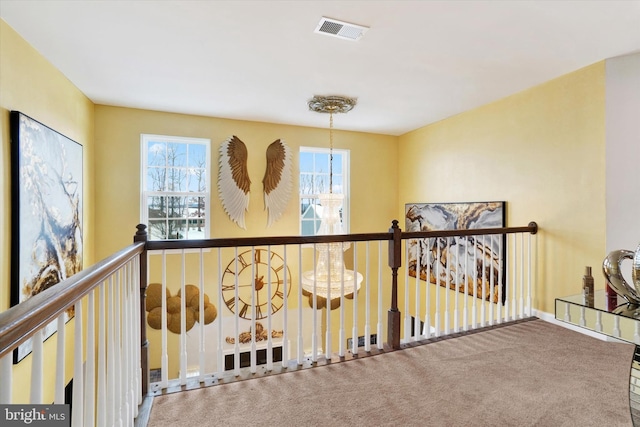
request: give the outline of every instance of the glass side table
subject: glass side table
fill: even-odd
[[[555,299],[555,318],[560,321],[597,332],[607,336],[634,344],[635,349],[630,372],[630,409],[633,426],[640,427],[640,306],[628,304],[624,299],[616,295],[611,297],[606,295],[604,290],[595,291],[593,305],[588,305],[582,294],[559,298]]]

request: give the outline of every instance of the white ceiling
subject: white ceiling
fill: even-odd
[[[95,103],[209,116],[318,127],[328,127],[328,116],[307,110],[307,101],[314,95],[342,95],[358,98],[358,105],[349,114],[335,116],[335,128],[398,135],[533,86],[604,59],[640,51],[640,1],[398,1],[106,1],[0,0],[0,16]],[[355,42],[313,33],[322,16],[371,27],[361,40]]]

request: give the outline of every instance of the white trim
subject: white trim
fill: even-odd
[[[172,136],[149,134],[140,134],[141,155],[140,164],[140,222],[149,226],[147,200],[147,196],[160,195],[186,197],[203,197],[205,205],[205,214],[204,238],[207,239],[211,237],[211,212],[212,208],[211,193],[211,140],[207,138],[203,138]],[[184,192],[166,191],[146,191],[148,163],[148,142],[184,144],[191,145],[205,145],[205,180],[207,184],[206,191],[202,192],[189,192],[188,189]],[[148,229],[149,237],[152,230]]]
[[[343,215],[343,232],[347,235],[350,231],[350,149],[333,148],[333,152],[342,156],[342,193],[344,196],[342,207]],[[298,154],[305,152],[306,153],[329,154],[330,148],[320,147],[299,146]],[[300,188],[298,188],[298,206],[300,206],[301,200],[303,198],[317,198],[317,195],[304,195],[300,193]],[[299,233],[302,234],[302,212],[300,212],[298,221],[299,225]],[[300,168],[300,161],[298,164],[298,181],[300,184],[300,177],[301,173]]]
[[[550,323],[558,325],[570,330],[584,334],[603,341],[621,343],[629,343],[628,341],[620,340],[604,334],[600,333],[556,319],[555,315],[550,313],[534,309],[533,312],[533,316],[537,317],[542,320]]]

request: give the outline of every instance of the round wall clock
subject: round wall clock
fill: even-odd
[[[284,290],[284,284],[286,279],[288,297],[291,287],[291,274],[288,267],[285,267],[283,258],[275,252],[257,248],[240,253],[229,262],[223,274],[221,292],[226,305],[232,312],[245,319],[263,319],[267,317],[269,312],[273,315],[283,307],[285,297]]]

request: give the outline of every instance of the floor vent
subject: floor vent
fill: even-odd
[[[362,26],[333,19],[322,17],[315,30],[316,33],[323,34],[336,37],[347,40],[356,41],[360,39],[369,28]]]

